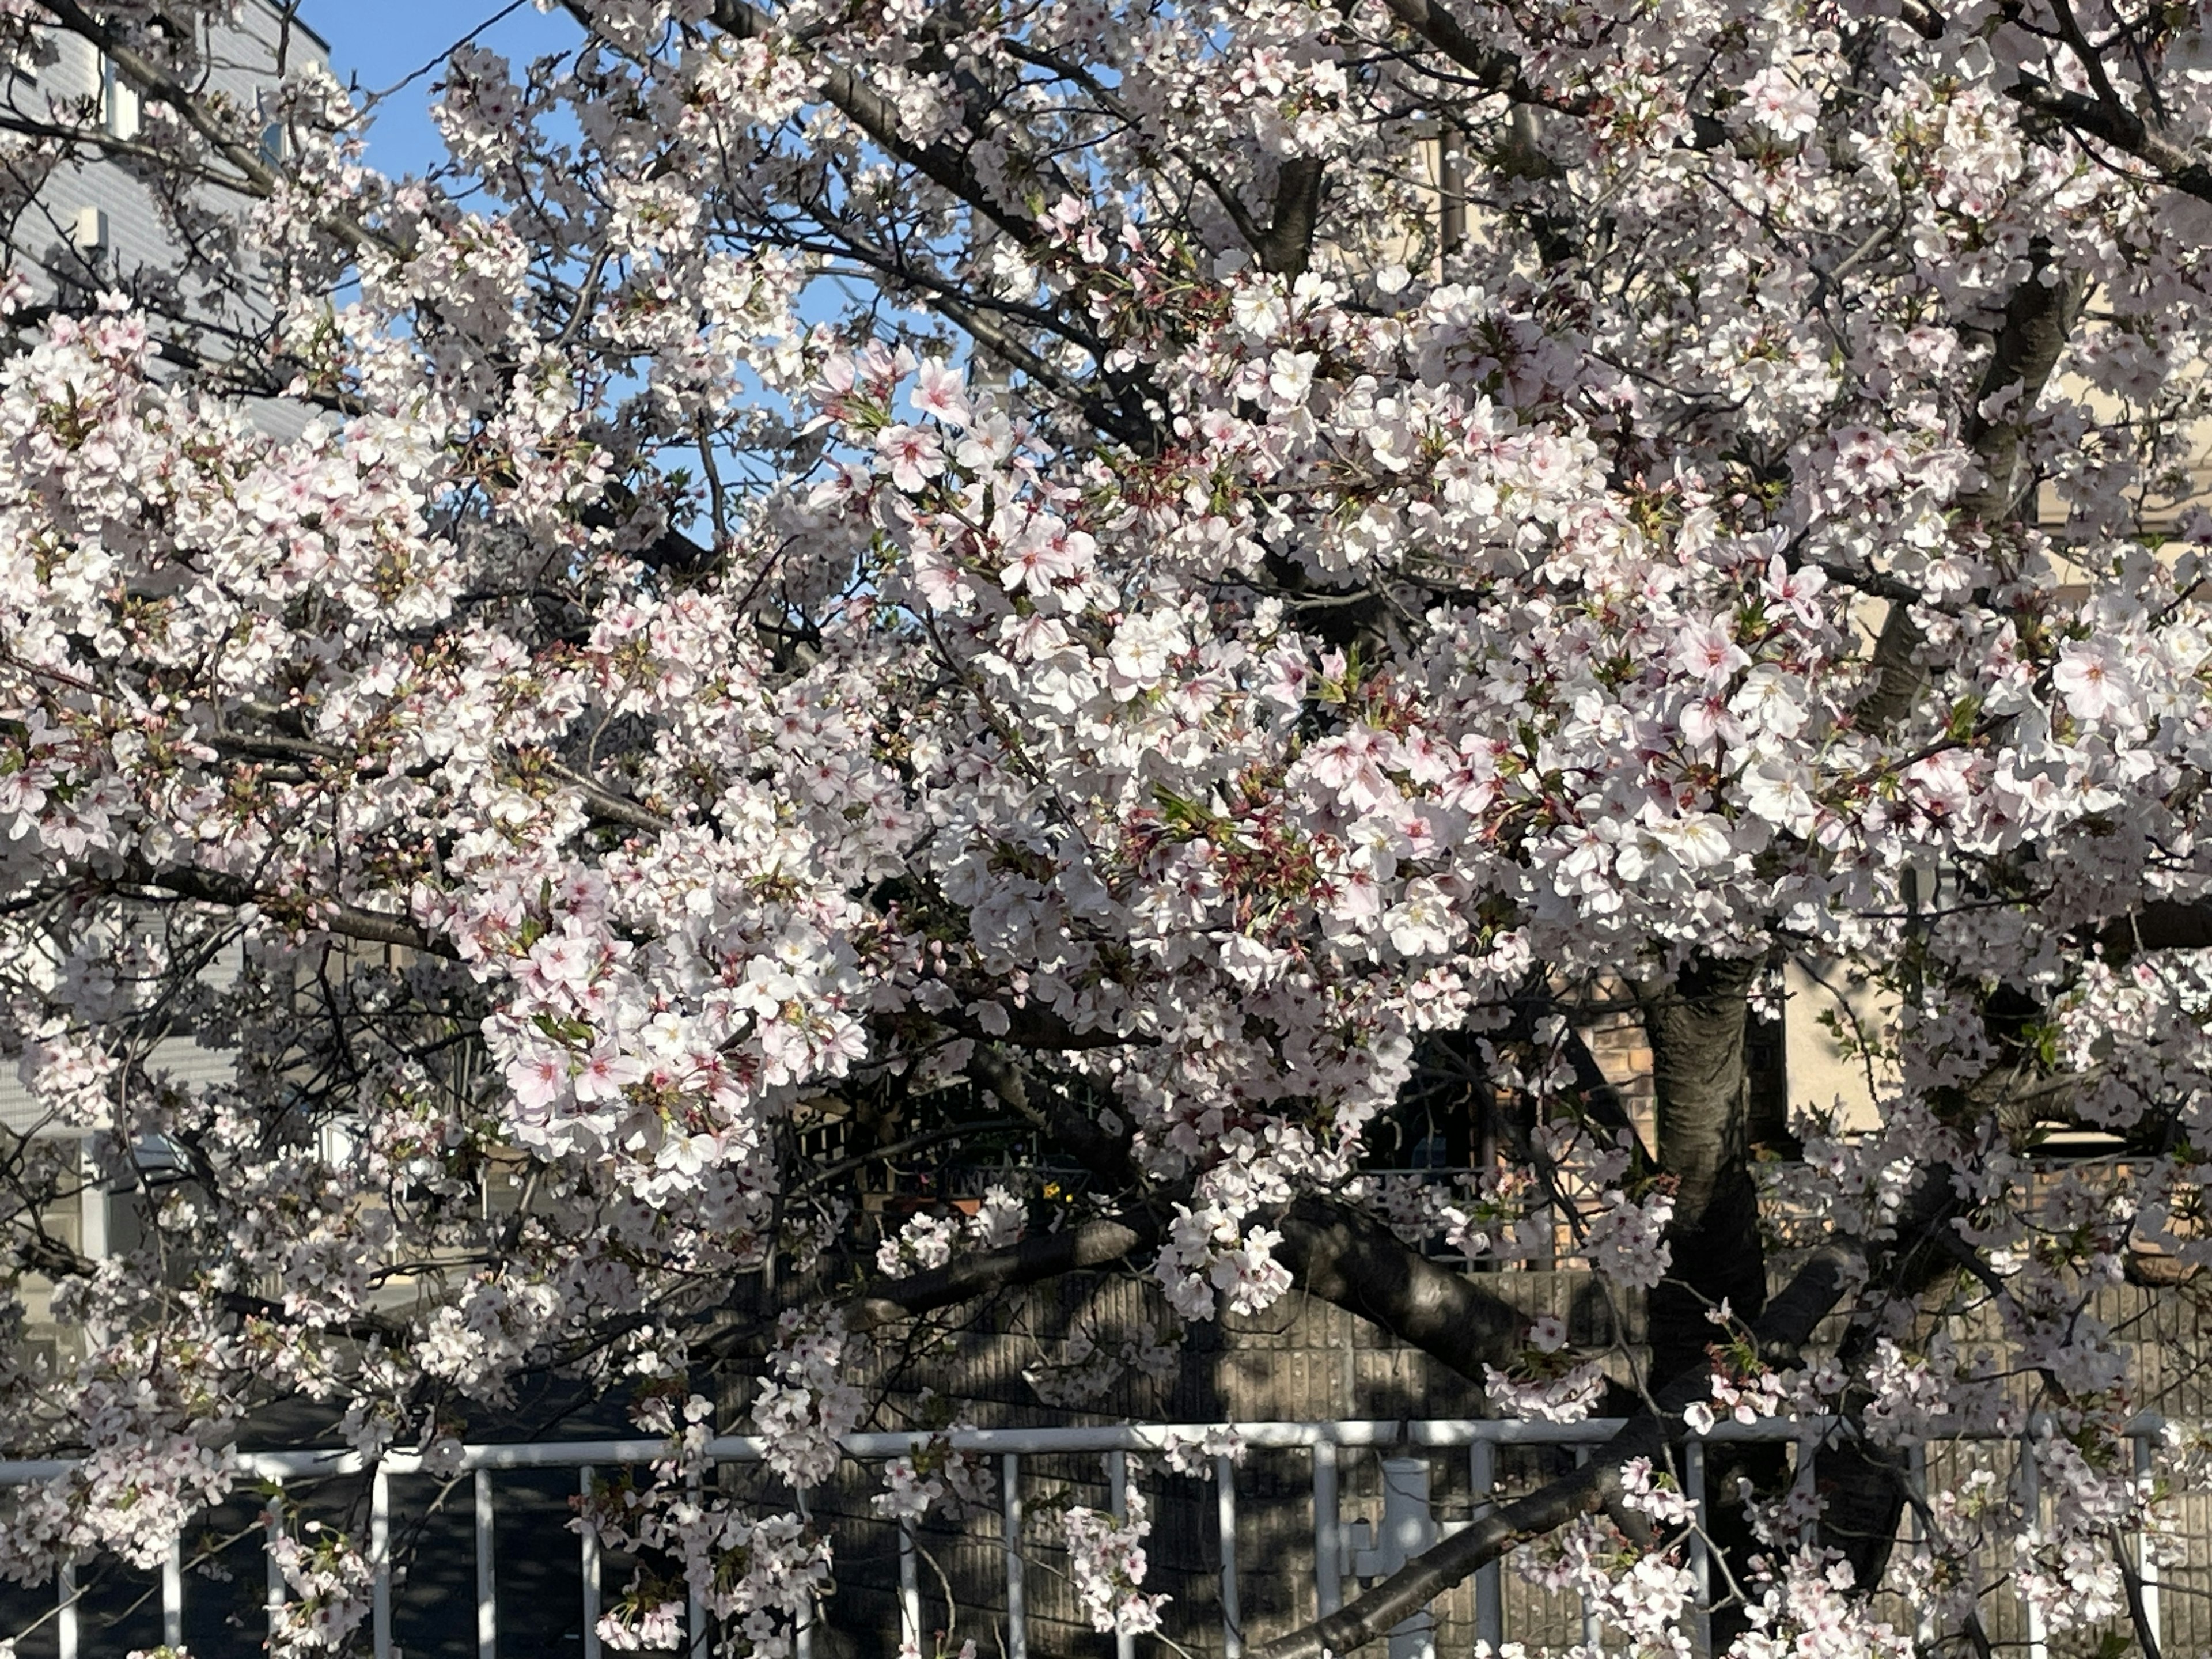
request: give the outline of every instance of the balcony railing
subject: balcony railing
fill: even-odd
[[[1586,1456],[1626,1425],[1622,1419],[1595,1419],[1569,1424],[1492,1419],[1400,1419],[1121,1425],[854,1434],[842,1442],[848,1458],[869,1463],[913,1454],[933,1443],[1000,1460],[1006,1655],[1028,1659],[1023,1542],[1023,1462],[1027,1457],[1100,1454],[1115,1510],[1125,1505],[1129,1455],[1188,1447],[1227,1433],[1249,1449],[1307,1452],[1311,1478],[1316,1617],[1340,1607],[1344,1578],[1382,1577],[1471,1522],[1437,1522],[1428,1501],[1431,1454],[1464,1449],[1478,1517],[1496,1488],[1498,1454],[1504,1447],[1565,1447]],[[471,1444],[441,1461],[441,1472],[472,1474],[478,1659],[498,1659],[501,1635],[493,1552],[499,1474],[573,1468],[587,1498],[596,1470],[667,1460],[665,1439]],[[392,1449],[374,1462],[352,1449],[305,1449],[235,1454],[238,1475],[272,1485],[367,1474],[370,1482],[371,1632],[376,1659],[392,1659],[390,1478],[422,1472],[421,1454]],[[1706,1443],[1752,1442],[1796,1445],[1796,1480],[1808,1486],[1820,1447],[1839,1427],[1831,1417],[1718,1422],[1706,1435],[1685,1437],[1680,1472],[1685,1496],[1698,1513],[1686,1559],[1697,1586],[1692,1631],[1698,1652],[1711,1652],[1706,1613],[1711,1590],[1705,1522]],[[1214,1458],[1223,1659],[1240,1659],[1245,1643],[1240,1612],[1236,1462],[1224,1455]],[[1343,1522],[1338,1483],[1343,1452],[1384,1451],[1381,1524]],[[917,1652],[923,1632],[916,1536],[911,1524],[897,1524],[898,1601],[901,1638]],[[587,1523],[580,1535],[584,1656],[601,1659],[599,1540]],[[1493,1561],[1474,1577],[1475,1635],[1495,1650],[1506,1639],[1500,1567]],[[2154,1641],[2162,1641],[2160,1570],[2147,1538],[2131,1540],[2144,1619]],[[58,1659],[80,1659],[79,1589],[73,1567],[57,1578]],[[2017,1434],[1938,1434],[1905,1447],[1911,1474],[1924,1478],[1926,1443],[1953,1440],[2007,1441],[2025,1449],[2050,1426],[2039,1418]],[[1391,1659],[1434,1659],[1433,1619],[1425,1611],[1390,1632]],[[161,1588],[166,1641],[182,1643],[184,1572],[173,1550]],[[2147,1413],[2127,1424],[2138,1481],[2149,1480],[2153,1446],[2166,1431],[2164,1419]],[[42,1482],[68,1474],[70,1460],[0,1462],[0,1486]],[[755,1437],[721,1437],[708,1443],[707,1465],[759,1463],[764,1443]],[[2035,1459],[2022,1454],[2016,1462],[2014,1495],[2030,1518],[2039,1513]],[[693,1659],[707,1659],[711,1630],[696,1595],[689,1609],[685,1648]],[[2049,1659],[2048,1633],[2032,1601],[2025,1615],[2027,1659]],[[268,1605],[273,1622],[287,1594],[272,1555],[268,1570]],[[280,1495],[268,1504],[266,1528],[271,1542],[284,1535],[286,1509]],[[1595,1647],[1601,1637],[1595,1613],[1584,1605],[1583,1641]],[[811,1659],[812,1631],[802,1624],[796,1638],[799,1659]],[[1137,1638],[1117,1637],[1118,1659],[1132,1659]]]

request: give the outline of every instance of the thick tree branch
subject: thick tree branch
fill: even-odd
[[[1034,222],[994,200],[967,158],[940,143],[919,144],[906,137],[893,105],[852,71],[827,63],[819,54],[809,54],[823,96],[890,155],[914,168],[1020,241],[1036,240],[1039,233]],[[716,27],[737,39],[761,40],[787,51],[805,50],[778,29],[770,16],[743,0],[716,0],[710,17]],[[568,9],[589,27],[590,10],[575,0],[568,0]]]
[[[1968,412],[1960,434],[1977,457],[1985,480],[1981,489],[1959,503],[1963,513],[1989,526],[2013,521],[2033,507],[2034,477],[2022,459],[2029,420],[2079,315],[2083,290],[2080,279],[2068,275],[2046,281],[2051,273],[2049,243],[2039,240],[2033,246],[2030,273],[2009,297],[1973,407]],[[1926,641],[1908,601],[1893,599],[1872,654],[1873,688],[1855,710],[1858,724],[1870,732],[1885,732],[1908,714],[1928,685],[1927,672],[1917,659]]]
[[[1487,91],[1504,94],[1517,102],[1558,105],[1558,100],[1546,98],[1524,79],[1521,63],[1514,56],[1484,45],[1469,34],[1449,11],[1434,0],[1384,0],[1389,12],[1409,31],[1428,42]]]
[[[2192,901],[2154,900],[2144,905],[2141,909],[2098,926],[2094,932],[2097,949],[2107,962],[2118,966],[2142,951],[2212,948],[2212,897]]]
[[[2160,133],[2116,99],[2106,100],[2057,88],[2038,76],[2024,73],[2006,92],[2018,103],[2060,124],[2081,139],[2095,140],[2146,164],[2155,172],[2160,183],[2203,201],[2212,202],[2212,164]]]
[[[1526,1318],[1518,1310],[1411,1249],[1374,1218],[1334,1200],[1308,1194],[1294,1202],[1278,1224],[1283,1238],[1275,1253],[1304,1291],[1363,1318],[1446,1364],[1463,1376],[1480,1381],[1485,1364],[1508,1366],[1521,1347]]]
[[[1319,157],[1302,156],[1285,161],[1280,167],[1273,221],[1256,245],[1262,267],[1271,273],[1295,276],[1306,270],[1317,225],[1324,167]]]
[[[123,878],[129,884],[155,889],[181,897],[233,908],[252,904],[279,916],[298,913],[302,927],[366,942],[398,945],[452,959],[458,955],[451,942],[421,927],[402,915],[373,911],[317,896],[266,892],[242,878],[199,868],[129,866]]]
[[[1156,1240],[1158,1235],[1146,1218],[1094,1220],[1057,1232],[1032,1236],[1007,1249],[967,1257],[904,1279],[876,1279],[844,1306],[842,1319],[848,1331],[863,1332],[985,1295],[1076,1272],[1113,1265]]]

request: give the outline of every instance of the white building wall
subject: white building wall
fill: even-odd
[[[65,283],[83,293],[136,285],[137,278],[179,270],[180,252],[150,192],[120,161],[105,160],[58,168],[15,225],[6,250],[9,262],[49,298]],[[294,20],[288,22],[268,0],[248,0],[237,27],[221,29],[209,43],[204,95],[229,99],[259,114],[265,93],[304,61],[327,63],[327,45]],[[41,120],[77,100],[94,100],[118,137],[130,137],[140,116],[128,83],[119,88],[99,52],[75,37],[62,35],[55,60],[32,76],[13,76],[0,94],[19,113]],[[177,1035],[158,1042],[149,1058],[150,1069],[184,1084],[220,1082],[234,1075],[234,1056]],[[14,1056],[0,1055],[0,1128],[15,1135],[83,1133],[48,1125],[22,1081]],[[95,1255],[106,1245],[112,1207],[106,1195],[88,1189],[76,1214],[51,1218],[62,1235]],[[219,987],[234,980],[241,964],[234,946],[211,963],[204,977]],[[43,1285],[29,1285],[33,1329],[42,1328],[46,1316]],[[9,963],[15,973],[36,975],[36,963]],[[186,302],[204,296],[185,289]]]
[[[55,277],[93,289],[149,271],[173,271],[180,264],[179,249],[149,191],[118,160],[58,167],[31,210],[18,221],[12,252],[18,267],[52,293]],[[269,0],[248,0],[237,27],[218,30],[210,43],[201,95],[258,112],[285,73],[309,62],[327,63],[327,46],[295,20],[289,26]],[[33,77],[15,77],[6,94],[19,112],[37,119],[83,100],[100,106],[118,137],[130,137],[140,117],[138,100],[126,82],[116,82],[97,51],[76,37],[57,33],[57,59]],[[72,246],[82,219],[88,211],[104,216],[106,247],[88,256]],[[111,110],[103,89],[120,84]]]

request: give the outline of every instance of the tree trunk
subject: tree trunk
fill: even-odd
[[[1750,1174],[1752,1103],[1746,1048],[1748,991],[1759,969],[1757,961],[1700,958],[1686,968],[1672,986],[1639,992],[1654,1060],[1659,1168],[1677,1181],[1675,1211],[1668,1230],[1670,1273],[1647,1297],[1651,1376],[1656,1379],[1694,1378],[1709,1367],[1708,1347],[1728,1334],[1708,1316],[1724,1303],[1740,1326],[1756,1322],[1767,1304],[1765,1267],[1756,1189]],[[1786,1476],[1786,1458],[1776,1446],[1716,1445],[1709,1463],[1707,1531],[1740,1582],[1759,1547],[1740,1495],[1739,1481],[1747,1479],[1759,1493],[1772,1493]],[[1716,1650],[1724,1648],[1744,1626],[1741,1607],[1716,1608],[1711,1623]]]
[[[1765,1304],[1765,1265],[1755,1190],[1749,1174],[1749,1101],[1745,1059],[1747,994],[1759,967],[1754,961],[1698,959],[1685,969],[1671,987],[1647,988],[1639,993],[1654,1063],[1659,1169],[1677,1182],[1674,1213],[1668,1234],[1673,1261],[1668,1277],[1649,1297],[1652,1374],[1674,1377],[1696,1364],[1719,1334],[1705,1316],[1725,1298],[1739,1320],[1753,1320]]]

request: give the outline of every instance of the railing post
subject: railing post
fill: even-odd
[[[1475,1577],[1476,1639],[1489,1645],[1493,1653],[1504,1644],[1501,1564],[1494,1559],[1477,1570]],[[1496,1486],[1497,1444],[1494,1440],[1482,1434],[1479,1431],[1469,1449],[1470,1486],[1474,1497],[1473,1518],[1479,1520],[1495,1506],[1490,1500]]]
[[[1127,1510],[1127,1456],[1126,1451],[1115,1450],[1104,1455],[1109,1483],[1110,1507],[1117,1517],[1126,1520]],[[1134,1633],[1117,1630],[1115,1636],[1116,1659],[1134,1659]]]
[[[184,1644],[183,1615],[182,1547],[180,1538],[172,1543],[162,1565],[163,1639],[166,1645],[180,1649]]]
[[[1007,1659],[1027,1659],[1025,1589],[1021,1548],[1024,1521],[1020,1482],[1020,1457],[1010,1452],[1004,1456],[1002,1466],[1002,1521],[1006,1562],[1007,1616]]]
[[[701,1587],[687,1583],[686,1626],[688,1635],[688,1650],[692,1659],[707,1659],[708,1646],[708,1617]],[[702,1470],[695,1469],[687,1481],[687,1495],[696,1513],[703,1512],[703,1480]]]
[[[1911,1486],[1906,1512],[1910,1528],[1909,1540],[1927,1548],[1932,1562],[1935,1542],[1922,1516],[1921,1506],[1927,1498],[1927,1453],[1925,1443],[1916,1438],[1906,1443],[1907,1474]],[[1923,1649],[1931,1648],[1936,1638],[1936,1631],[1930,1599],[1922,1600],[1916,1615],[1916,1641]]]
[[[375,1659],[392,1659],[392,1649],[391,1630],[392,1612],[389,1532],[389,1482],[386,1465],[380,1457],[371,1479],[370,1550],[372,1570],[372,1636]]]
[[[64,1559],[58,1573],[57,1638],[58,1659],[78,1659],[79,1623],[77,1603],[78,1588],[76,1563],[74,1558]]]
[[[1320,1438],[1312,1448],[1312,1473],[1316,1571],[1316,1620],[1340,1610],[1342,1559],[1337,1446],[1331,1441]]]
[[[902,1517],[899,1522],[898,1553],[900,1627],[902,1650],[919,1655],[921,1626],[918,1576],[917,1543],[913,1519]]]
[[[491,1471],[479,1467],[474,1473],[473,1486],[477,1607],[477,1659],[497,1659],[497,1604],[495,1547],[495,1523]]]
[[[1438,1533],[1430,1507],[1430,1468],[1425,1457],[1387,1457],[1381,1460],[1383,1485],[1383,1512],[1372,1548],[1354,1552],[1353,1570],[1360,1577],[1389,1577],[1434,1544]],[[1388,1632],[1389,1659],[1434,1659],[1435,1619],[1425,1606],[1407,1615]]]
[[[579,1488],[583,1504],[580,1533],[580,1568],[583,1629],[582,1638],[582,1659],[601,1659],[601,1643],[598,1630],[601,1600],[599,1542],[591,1510],[594,1492],[595,1468],[588,1463],[579,1468]]]
[[[814,1622],[818,1603],[810,1592],[795,1619],[793,1638],[795,1659],[813,1659]],[[812,1518],[805,1487],[794,1488],[794,1500],[801,1521],[811,1525]]]
[[[276,1547],[284,1539],[286,1524],[283,1496],[280,1482],[276,1492],[270,1497],[266,1511],[264,1557],[266,1571],[265,1607],[272,1648],[286,1600],[285,1580],[276,1553]]]
[[[1224,1634],[1224,1659],[1241,1659],[1242,1646],[1237,1542],[1237,1500],[1234,1477],[1235,1464],[1232,1458],[1224,1455],[1215,1458],[1218,1508],[1217,1511],[1221,1556],[1220,1597]]]
[[[1579,1595],[1583,1647],[1594,1652],[1601,1651],[1601,1631],[1600,1618],[1594,1602],[1586,1591]],[[1590,1456],[1590,1448],[1586,1443],[1576,1447],[1576,1463],[1578,1468],[1588,1465]]]
[[[2150,1434],[2138,1433],[2131,1437],[2135,1476],[2140,1500],[2144,1509],[2144,1524],[2137,1533],[2138,1577],[2144,1620],[2151,1638],[2163,1651],[2164,1634],[2162,1626],[2158,1565],[2154,1552],[2148,1507],[2154,1487]]]
[[[1712,1650],[1711,1624],[1711,1564],[1707,1534],[1708,1522],[1705,1482],[1705,1448],[1701,1439],[1693,1437],[1686,1441],[1684,1447],[1684,1496],[1691,1506],[1693,1528],[1689,1542],[1690,1565],[1693,1581],[1692,1643],[1698,1659],[1706,1659]]]
[[[2033,1429],[2032,1424],[2021,1436],[2020,1493],[2024,1521],[2031,1548],[2039,1542],[2042,1533],[2040,1476],[2035,1456]],[[2033,1598],[2025,1598],[2027,1659],[2048,1659],[2048,1635],[2045,1616]]]

